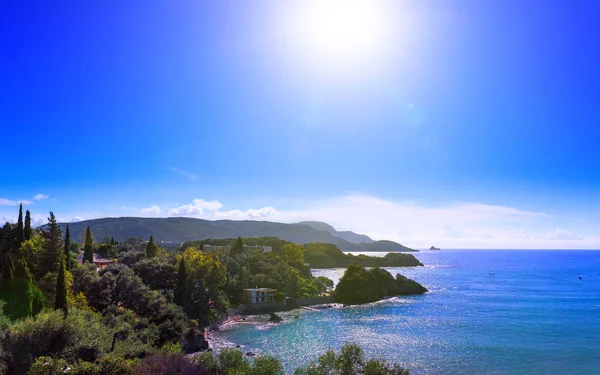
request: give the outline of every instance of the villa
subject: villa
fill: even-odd
[[[93,262],[96,266],[98,270],[105,268],[106,266],[110,264],[117,263],[117,259],[103,259],[99,257],[96,253],[93,253]],[[83,261],[83,256],[84,252],[80,251],[76,261],[81,264]]]
[[[264,288],[253,288],[249,289],[244,289],[244,293],[246,298],[246,302],[250,304],[260,304],[275,303],[276,299],[275,297],[278,289]]]

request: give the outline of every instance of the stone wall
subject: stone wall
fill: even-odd
[[[333,303],[333,297],[329,296],[324,296],[320,297],[304,298],[296,299],[296,305],[299,306],[306,306],[317,305]]]

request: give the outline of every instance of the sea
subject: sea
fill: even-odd
[[[359,306],[339,306],[327,309],[299,309],[280,314],[284,320],[278,324],[268,323],[266,315],[249,317],[239,324],[226,325],[214,333],[215,341],[227,345],[240,345],[244,350],[276,356],[281,360],[287,373],[314,360],[328,349],[338,350],[346,342],[358,343],[368,357],[376,357],[400,364],[410,370],[411,375],[488,374],[548,374],[573,375],[600,374],[600,251],[557,250],[442,250],[421,252],[413,254],[426,266],[405,268],[385,268],[393,274],[400,273],[417,281],[430,290],[424,295],[394,298]],[[338,282],[345,269],[314,269],[313,276],[325,276]],[[368,253],[380,257],[384,253]]]

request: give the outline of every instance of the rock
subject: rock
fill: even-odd
[[[282,321],[283,319],[279,316],[274,313],[269,313],[270,316],[269,321],[269,322],[278,323]]]
[[[441,249],[434,246],[431,246],[429,250],[441,250]]]
[[[255,356],[255,353],[251,352],[247,352],[246,355],[246,356],[251,357]]]
[[[190,329],[186,334],[184,339],[181,344],[183,351],[188,354],[193,353],[200,351],[209,349],[209,344],[207,340],[205,340],[203,333],[199,331],[194,329]]]

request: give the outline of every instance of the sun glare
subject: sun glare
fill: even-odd
[[[344,69],[349,67],[364,68],[367,63],[376,61],[389,51],[393,34],[390,10],[383,1],[375,0],[368,1],[362,0],[323,0],[319,1],[304,1],[291,9],[283,27],[287,29],[291,38],[289,48],[300,54],[304,61],[322,68]]]

